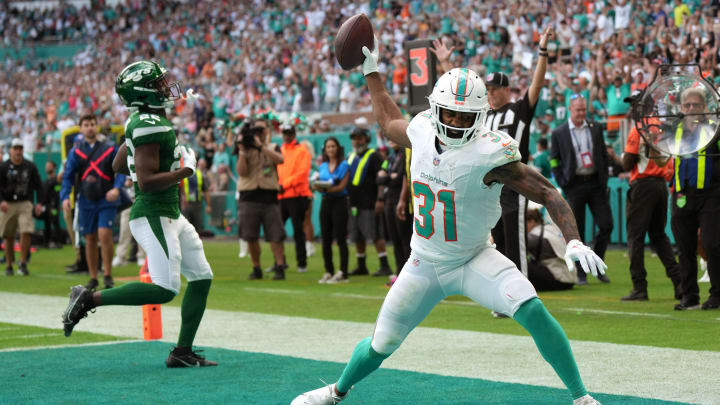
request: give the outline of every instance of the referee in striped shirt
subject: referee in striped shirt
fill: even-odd
[[[546,28],[539,41],[539,48],[538,59],[532,82],[526,93],[521,99],[514,102],[510,101],[509,77],[503,73],[491,73],[487,78],[485,83],[488,89],[488,98],[491,109],[488,113],[485,123],[486,129],[503,131],[518,141],[523,163],[527,163],[529,155],[529,144],[530,126],[542,87],[547,66],[547,43],[554,35],[552,28]],[[505,186],[502,190],[501,196],[502,216],[496,227],[491,231],[498,250],[515,263],[526,277],[528,273],[527,264],[525,217],[528,199]]]

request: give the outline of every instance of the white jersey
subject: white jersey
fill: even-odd
[[[502,184],[496,183],[489,186],[484,183],[483,178],[492,169],[520,159],[517,142],[502,131],[494,131],[478,136],[460,148],[451,148],[439,154],[435,145],[436,131],[431,121],[430,110],[417,115],[408,125],[407,134],[412,144],[411,174],[414,215],[414,228],[411,244],[412,251],[424,259],[439,262],[453,262],[471,258],[481,249],[487,246],[491,230],[496,224],[501,215],[500,196]]]

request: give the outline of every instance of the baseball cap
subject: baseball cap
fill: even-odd
[[[359,127],[355,127],[357,128],[354,128],[350,135],[351,139],[357,136],[363,136],[369,139],[370,137],[369,131],[367,129]]]
[[[285,122],[280,126],[280,130],[283,131],[289,131],[294,129],[294,127],[289,123]]]
[[[486,79],[486,86],[503,87],[509,87],[509,80],[508,76],[504,73],[500,72],[496,72],[488,75]]]
[[[551,109],[549,108],[545,110],[545,115],[554,115],[554,111]]]
[[[16,146],[24,147],[24,144],[22,140],[18,138],[14,138],[13,140],[12,138],[11,145],[10,143],[11,148],[18,147]]]

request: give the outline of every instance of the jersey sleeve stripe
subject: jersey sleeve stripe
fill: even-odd
[[[168,126],[155,126],[151,127],[147,127],[137,128],[133,130],[133,138],[137,138],[143,136],[157,133],[168,132],[172,130],[172,127]]]

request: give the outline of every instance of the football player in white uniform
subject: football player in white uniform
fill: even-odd
[[[502,214],[499,199],[503,184],[544,205],[568,242],[566,259],[571,269],[578,260],[584,271],[603,274],[606,266],[592,250],[581,243],[574,217],[568,205],[553,186],[538,172],[521,163],[516,141],[504,133],[489,131],[482,126],[488,108],[486,87],[478,75],[469,69],[453,69],[439,78],[429,98],[431,108],[407,122],[385,88],[377,69],[378,45],[373,52],[363,47],[366,58],[362,67],[371,96],[375,116],[383,132],[396,143],[412,149],[411,175],[415,217],[411,256],[384,301],[372,336],[360,341],[338,382],[297,396],[291,405],[330,405],[342,401],[353,385],[378,368],[384,360],[396,350],[407,336],[428,314],[437,303],[450,295],[461,294],[490,309],[511,316],[530,333],[544,359],[552,366],[571,394],[574,405],[590,405],[599,404],[585,389],[565,333],[537,296],[533,287],[512,262],[487,242],[492,228]]]

